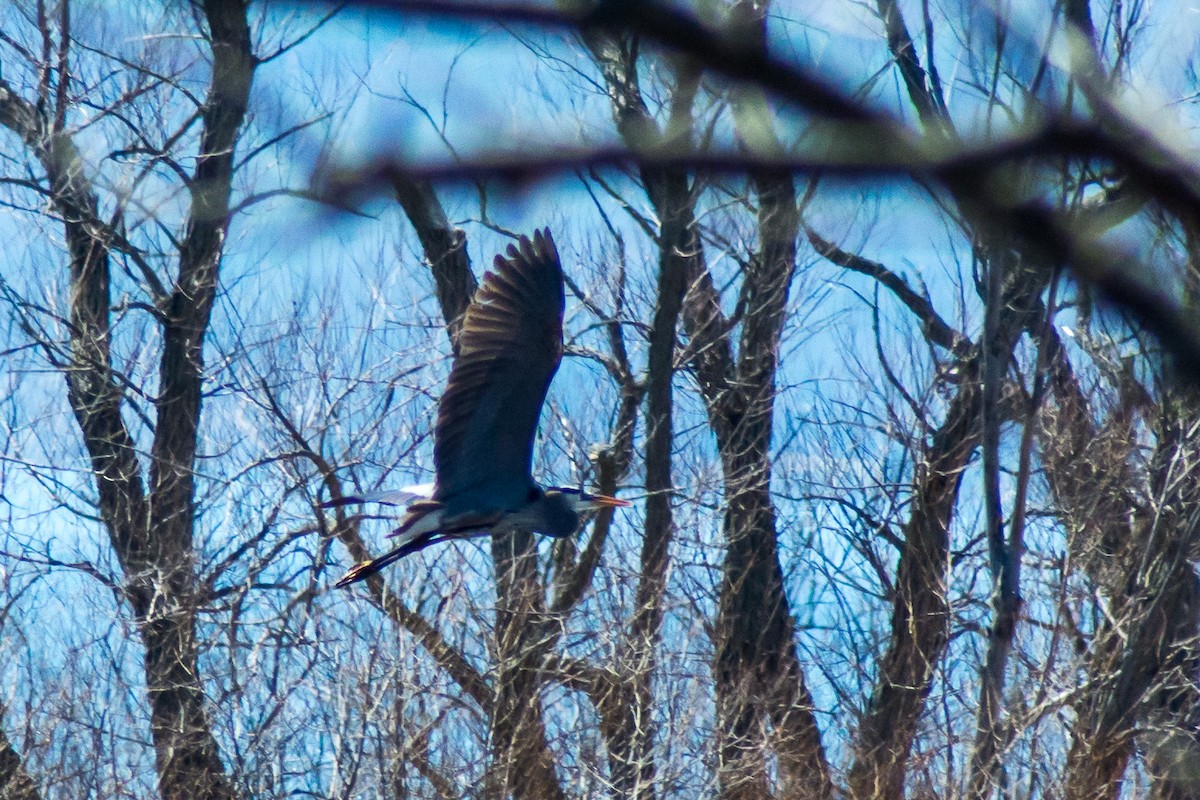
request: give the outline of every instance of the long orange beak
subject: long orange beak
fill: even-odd
[[[589,503],[602,507],[611,507],[615,508],[622,507],[628,507],[632,505],[629,501],[624,500],[609,496],[601,495],[589,495]]]

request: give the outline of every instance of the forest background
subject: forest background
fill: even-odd
[[[1200,797],[1200,478],[1199,174],[1195,166],[1200,10],[1192,2],[974,0],[528,4],[386,0],[342,4],[25,0],[0,7],[0,714],[0,798],[257,797],[586,798]],[[327,498],[431,479],[431,428],[461,315],[484,267],[514,234],[551,228],[568,274],[566,354],[534,447],[539,480],[617,492],[635,507],[601,516],[576,539],[455,543],[427,550],[348,592],[330,588],[346,566],[384,548],[390,520],[319,509]]]

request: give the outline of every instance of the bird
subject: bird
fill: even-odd
[[[343,588],[362,580],[410,554],[442,541],[524,530],[556,538],[571,536],[579,530],[586,514],[602,509],[630,506],[626,500],[573,488],[539,486],[532,477],[533,442],[547,391],[562,358],[562,324],[565,305],[562,266],[549,228],[507,246],[506,255],[497,255],[467,308],[457,342],[458,350],[439,404],[434,433],[434,483],[403,490],[339,498],[323,504],[327,507],[366,502],[407,505],[406,513],[390,536],[397,545],[385,555],[357,564],[335,584]]]

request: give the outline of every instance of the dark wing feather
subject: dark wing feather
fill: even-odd
[[[494,270],[486,274],[467,312],[458,342],[459,352],[440,403],[435,435],[436,499],[445,503],[450,514],[469,509],[516,508],[526,502],[530,488],[533,441],[547,389],[561,359],[564,298],[561,264],[549,230],[536,232],[532,241],[522,236],[518,246],[509,245],[506,257],[496,256]]]

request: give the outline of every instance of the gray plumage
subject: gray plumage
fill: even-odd
[[[414,501],[392,537],[399,541],[391,552],[355,567],[337,583],[344,586],[363,579],[404,556],[440,541],[521,530],[559,537],[576,533],[586,512],[600,508],[628,505],[625,501],[572,489],[541,489],[531,477],[532,453],[537,426],[548,388],[562,357],[562,324],[565,302],[560,259],[548,229],[507,247],[507,257],[496,256],[493,270],[486,274],[465,315],[456,356],[437,413],[434,454],[436,480],[431,497]],[[346,498],[334,503],[357,502],[364,498]]]

